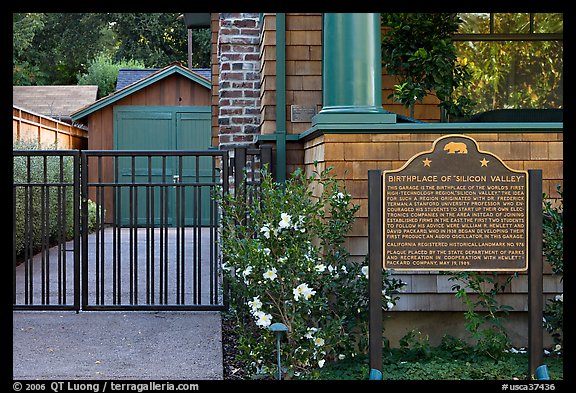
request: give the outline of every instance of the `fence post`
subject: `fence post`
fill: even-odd
[[[268,164],[268,168],[267,169],[268,173],[272,173],[272,146],[270,145],[262,145],[260,146],[261,154],[261,165],[262,169],[266,164]]]
[[[234,186],[235,192],[241,192],[240,188],[242,185],[245,186],[244,178],[246,165],[247,153],[247,149],[244,147],[235,147],[234,150]]]

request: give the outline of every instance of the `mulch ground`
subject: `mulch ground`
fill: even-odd
[[[251,376],[246,372],[243,364],[235,359],[238,352],[238,350],[236,345],[237,339],[235,332],[234,320],[227,318],[222,318],[222,334],[223,356],[223,380],[242,380],[251,379]]]

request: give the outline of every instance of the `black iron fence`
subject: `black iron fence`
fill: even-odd
[[[226,150],[193,151],[93,151],[14,151],[15,178],[13,183],[14,217],[13,309],[134,310],[219,310],[227,308],[227,298],[220,267],[219,242],[219,208],[214,193],[229,193],[229,182],[236,182],[239,172],[257,183],[261,164],[271,161],[271,149],[235,149],[235,157],[231,161]],[[56,229],[48,229],[54,221]]]

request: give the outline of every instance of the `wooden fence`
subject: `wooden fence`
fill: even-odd
[[[57,149],[83,149],[87,148],[87,143],[88,133],[85,129],[41,115],[13,105],[13,142],[20,141],[35,141],[44,146],[50,146],[57,143]]]

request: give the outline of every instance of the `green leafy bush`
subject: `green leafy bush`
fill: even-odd
[[[73,158],[69,156],[44,156],[39,154],[31,156],[15,156],[13,160],[13,183],[18,186],[14,187],[15,249],[17,257],[21,257],[27,251],[32,254],[40,250],[43,245],[69,240],[74,235],[73,186]],[[40,146],[36,143],[18,141],[13,144],[13,150],[55,150],[57,146]],[[95,203],[89,200],[89,229],[94,229],[95,218],[97,211]],[[67,183],[65,187],[60,184]]]
[[[559,275],[563,278],[563,193],[559,184],[556,189],[561,198],[559,205],[553,206],[551,200],[544,195],[544,207],[543,211],[544,215],[543,232],[543,251],[547,261],[551,265],[553,273]],[[563,342],[563,294],[559,294],[552,299],[547,300],[544,310],[544,326],[548,333],[550,333],[555,343],[555,351],[561,351]]]
[[[497,362],[492,357],[478,353],[475,347],[458,338],[448,335],[443,336],[440,345],[433,347],[428,345],[426,337],[421,335],[417,330],[409,331],[402,339],[404,345],[399,348],[386,348],[383,352],[383,380],[528,380],[528,353],[524,350],[505,351]],[[369,370],[368,358],[362,355],[341,362],[327,363],[324,368],[315,370],[303,376],[304,379],[330,380],[368,380]],[[551,380],[563,380],[563,360],[561,356],[551,355],[544,358],[549,369]]]
[[[486,355],[496,360],[500,359],[505,351],[510,345],[510,341],[503,323],[504,319],[512,309],[509,305],[500,304],[497,300],[497,294],[502,293],[516,275],[499,276],[497,272],[487,273],[468,271],[461,271],[452,275],[449,280],[458,282],[451,287],[456,291],[456,297],[462,299],[467,309],[464,316],[467,321],[465,327],[477,342],[474,349],[477,353]],[[501,282],[500,277],[505,278],[504,282]]]
[[[345,235],[350,229],[359,206],[351,205],[351,197],[327,169],[307,176],[300,170],[295,171],[285,183],[275,183],[268,171],[264,170],[259,192],[252,186],[247,186],[246,195],[259,195],[258,199],[246,204],[245,194],[240,192],[222,197],[222,250],[225,261],[224,269],[231,291],[231,313],[238,326],[238,348],[240,360],[249,365],[252,375],[269,377],[277,374],[276,338],[268,328],[272,323],[281,322],[289,328],[280,349],[284,378],[292,378],[307,370],[323,367],[324,363],[352,358],[367,351],[368,291],[368,266],[349,260],[349,254],[345,248]],[[383,302],[385,310],[392,308],[398,299],[397,292],[404,283],[383,273]]]
[[[26,247],[33,252],[38,250],[41,244],[50,243],[60,238],[72,236],[73,227],[73,187],[59,187],[57,183],[71,182],[73,178],[73,166],[72,157],[64,157],[61,161],[59,156],[46,156],[37,155],[32,157],[22,156],[15,156],[13,163],[13,183],[19,184],[47,183],[49,186],[15,186],[15,238],[16,254],[21,255]],[[33,142],[14,142],[14,150],[37,150],[42,148]],[[51,146],[47,149],[55,149],[55,146]]]

